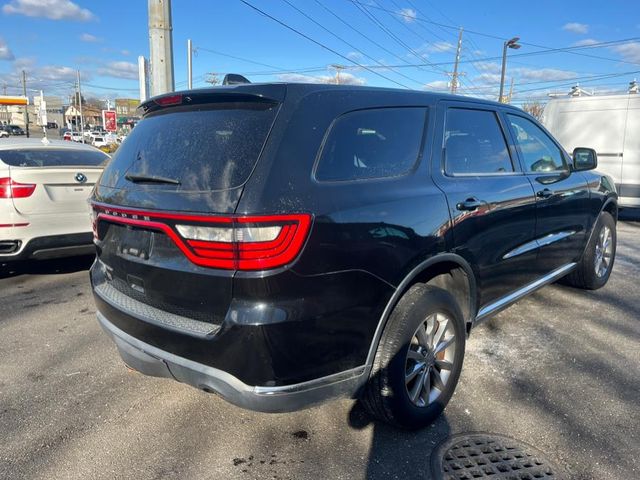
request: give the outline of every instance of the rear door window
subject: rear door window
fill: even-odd
[[[124,179],[125,175],[170,178],[180,183],[171,189],[186,191],[206,191],[230,189],[241,185],[247,180],[257,161],[277,112],[277,103],[236,102],[215,104],[207,108],[178,107],[152,114],[142,120],[133,130],[117,151],[102,177],[101,184],[111,187],[133,185]],[[168,188],[167,185],[157,185],[153,188]]]
[[[458,108],[449,108],[446,115],[445,140],[445,171],[447,175],[464,175],[512,173],[514,170],[505,138],[495,112],[486,110],[482,110]]]
[[[400,176],[407,173],[416,165],[421,150],[427,113],[426,108],[383,108],[351,112],[339,117],[333,124],[324,144],[315,172],[315,178],[319,181],[346,181]]]
[[[7,165],[15,167],[54,167],[77,166],[103,166],[108,162],[109,158],[106,154],[96,149],[95,151],[66,148],[37,148],[31,149],[0,150],[0,160]]]

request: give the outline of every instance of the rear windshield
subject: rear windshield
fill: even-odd
[[[186,191],[204,191],[228,189],[242,185],[248,178],[257,161],[277,111],[276,104],[239,102],[217,104],[209,108],[196,110],[191,107],[180,107],[151,115],[140,122],[118,149],[102,177],[101,184],[115,188],[121,181],[131,186],[125,176],[161,177],[178,181],[178,185],[148,184],[151,188],[168,188]]]
[[[83,150],[67,148],[50,149],[44,148],[38,148],[36,149],[26,149],[4,150],[0,150],[0,160],[9,166],[18,167],[53,167],[76,166],[104,166],[109,159],[108,155],[98,150]]]

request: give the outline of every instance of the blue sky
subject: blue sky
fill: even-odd
[[[239,0],[213,1],[173,0],[173,33],[176,88],[186,88],[186,40],[191,37],[194,47],[194,86],[204,87],[211,73],[243,72],[253,81],[329,81],[337,74],[330,65],[350,66],[339,73],[343,82],[380,86],[405,86],[416,89],[446,89],[455,53],[458,26],[464,27],[460,93],[495,98],[498,84],[503,40],[516,35],[521,37],[522,49],[509,51],[507,86],[513,77],[516,102],[545,97],[549,91],[566,92],[577,80],[583,88],[601,93],[625,91],[627,83],[640,75],[640,18],[627,1],[581,2],[536,1],[538,2],[402,0],[247,0],[251,4],[334,51],[329,51],[257,12]],[[86,94],[100,98],[138,97],[137,56],[149,54],[146,0],[113,1],[61,0],[0,0],[0,94],[5,84],[9,94],[20,93],[20,71],[27,71],[30,94],[42,87],[46,94],[71,95],[76,69],[80,69]],[[570,47],[572,53],[547,50]],[[374,72],[357,66],[352,62],[371,67]]]

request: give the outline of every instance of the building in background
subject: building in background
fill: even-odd
[[[91,106],[83,104],[82,109],[82,115],[84,119],[84,129],[90,129],[97,126],[102,126],[102,114],[101,110]],[[80,121],[80,113],[79,108],[74,105],[71,105],[65,109],[64,118],[65,124],[74,130],[80,129],[81,122]]]
[[[46,106],[47,118],[47,122],[51,124],[55,123],[60,127],[64,127],[64,111],[63,98],[55,96],[44,96]],[[37,114],[32,120],[31,118],[32,114],[36,114],[40,107],[40,96],[33,96],[33,105],[34,111],[29,110],[30,120],[30,125],[36,120]]]
[[[131,130],[140,119],[141,118],[137,111],[137,108],[140,103],[139,99],[115,99],[115,109],[117,117],[118,130]]]

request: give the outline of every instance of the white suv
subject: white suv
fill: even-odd
[[[17,260],[52,258],[94,253],[92,230],[87,199],[109,158],[106,154],[88,145],[56,140],[46,141],[20,138],[0,143],[0,263]]]

